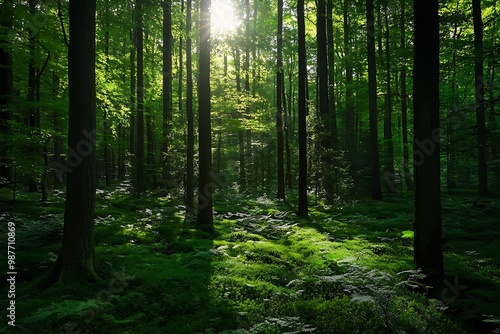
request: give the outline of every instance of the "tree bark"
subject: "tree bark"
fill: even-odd
[[[375,26],[373,8],[373,0],[366,0],[366,7],[367,31],[368,64],[369,92],[369,117],[370,139],[369,151],[370,153],[371,179],[371,189],[372,199],[378,200],[382,199],[380,176],[379,151],[378,147],[377,100],[376,66],[375,49]]]
[[[349,2],[344,0],[343,9],[344,31],[344,52],[346,71],[346,78],[345,76],[346,84],[346,99],[345,122],[345,132],[344,132],[346,156],[349,164],[349,170],[352,178],[354,179],[356,171],[355,164],[355,129],[354,116],[353,93],[353,69],[351,55],[350,28],[349,16],[348,12]]]
[[[276,118],[277,144],[277,172],[278,182],[277,197],[285,202],[285,186],[284,163],[283,156],[284,152],[283,123],[283,108],[282,104],[283,94],[283,63],[282,59],[283,37],[282,31],[283,31],[283,0],[278,0],[278,17],[277,40],[277,65],[276,88],[276,99],[277,103]]]
[[[210,101],[210,53],[211,49],[210,42],[210,26],[211,22],[210,13],[211,0],[201,0],[200,7],[200,38],[199,51],[199,105],[198,109],[199,119],[199,178],[198,203],[197,224],[200,229],[211,232],[213,229],[213,210],[212,191],[213,185],[211,181],[211,129],[210,110],[211,106]]]
[[[394,180],[395,176],[394,163],[394,148],[392,134],[392,103],[391,80],[390,41],[390,35],[388,13],[387,3],[384,6],[385,30],[385,55],[386,59],[385,63],[386,67],[386,87],[385,104],[386,108],[384,118],[384,138],[387,149],[386,156],[385,173],[389,180]],[[389,192],[395,192],[394,184],[392,182],[388,182],[387,186]]]
[[[136,152],[136,142],[135,144],[136,136],[136,103],[135,99],[136,89],[136,69],[135,65],[136,57],[136,44],[135,29],[133,29],[130,34],[130,43],[131,41],[130,50],[130,118],[129,149],[129,153],[134,156]]]
[[[186,206],[187,214],[191,215],[194,214],[194,126],[193,103],[193,89],[192,66],[192,42],[191,38],[192,20],[192,0],[187,0],[186,9],[186,78],[186,106],[187,128],[187,144],[186,189]]]
[[[95,269],[94,236],[94,221],[96,182],[96,158],[95,149],[96,113],[95,82],[95,0],[70,0],[70,37],[68,61],[69,91],[68,165],[72,169],[68,172],[63,237],[60,253],[45,284],[46,287],[57,281],[93,280],[98,279]]]
[[[307,67],[306,52],[305,29],[304,0],[298,0],[297,5],[298,33],[298,101],[299,135],[299,192],[298,215],[308,217],[307,183],[307,130],[306,125],[307,103],[306,96],[307,98]]]
[[[9,122],[13,119],[13,114],[11,105],[13,96],[12,49],[12,42],[10,38],[10,34],[13,24],[13,0],[7,0],[2,2],[0,13],[0,25],[1,29],[0,40],[0,77],[2,78],[0,81],[0,132],[6,136],[3,138],[8,138],[12,132]],[[8,184],[12,181],[12,145],[9,139],[2,141],[0,147],[0,188]]]
[[[406,186],[407,190],[413,190],[413,183],[409,167],[410,162],[409,157],[408,129],[407,110],[407,94],[406,75],[407,71],[406,64],[406,58],[404,57],[401,69],[401,104],[402,114],[401,118],[402,128],[403,156],[403,164],[405,179]],[[401,19],[400,23],[401,39],[401,50],[406,50],[406,37],[405,30],[406,32],[405,0],[401,0]]]
[[[135,155],[136,175],[136,192],[141,193],[145,191],[146,186],[145,177],[145,167],[144,122],[144,78],[143,57],[144,53],[143,48],[143,0],[136,0],[136,37],[137,59],[137,85],[136,90],[137,98],[136,137],[135,143],[136,149]]]
[[[478,176],[479,180],[478,185],[478,194],[484,196],[488,194],[487,169],[487,159],[486,155],[487,149],[486,136],[485,113],[484,82],[483,71],[484,64],[483,53],[483,25],[481,11],[481,4],[480,0],[473,0],[473,14],[474,36],[475,72],[475,89],[476,111],[478,146]]]
[[[414,227],[414,260],[416,268],[421,268],[427,276],[425,282],[433,287],[440,283],[444,275],[442,247],[442,228],[440,182],[439,105],[439,33],[438,0],[415,1],[414,6],[415,37],[414,52],[414,82],[413,86],[414,96],[414,180],[415,184],[414,201],[415,208]]]
[[[170,125],[172,117],[172,22],[171,13],[172,7],[171,0],[164,0],[163,5],[163,84],[163,121],[162,160],[162,175],[163,181],[167,181],[169,178],[169,168],[170,162],[169,155],[170,157],[169,147]]]
[[[334,45],[333,14],[333,0],[327,0],[326,24],[327,36],[327,43],[328,51],[327,49],[328,63],[328,90],[329,112],[330,113],[329,120],[329,129],[331,132],[331,142],[333,147],[337,146],[338,138],[338,134],[336,114],[335,89],[335,60]]]

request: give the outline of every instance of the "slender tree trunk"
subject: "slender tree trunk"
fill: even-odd
[[[333,12],[333,0],[327,0],[326,21],[328,56],[328,92],[329,110],[330,116],[329,116],[331,136],[331,142],[334,148],[338,142],[338,134],[336,113],[335,90],[335,69],[334,36],[332,12]]]
[[[136,83],[135,57],[136,45],[136,38],[135,29],[130,32],[130,116],[129,153],[135,155],[136,150],[135,147],[135,141],[137,129],[135,122],[137,113],[136,112],[135,96],[137,88]]]
[[[346,156],[350,166],[349,171],[354,180],[356,171],[355,164],[355,131],[354,116],[353,93],[353,70],[351,56],[350,27],[349,17],[348,13],[349,1],[344,0],[343,10],[344,30],[344,52],[346,71],[346,78],[345,76],[346,84],[346,100],[345,123],[345,133],[344,131]]]
[[[145,169],[144,120],[144,91],[143,54],[144,56],[143,47],[143,0],[136,0],[136,36],[137,58],[137,85],[136,89],[137,97],[136,138],[135,142],[136,148],[135,156],[136,174],[137,181],[136,184],[136,192],[140,193],[144,192],[146,186],[145,177],[146,176]]]
[[[447,119],[447,189],[451,189],[456,187],[456,153],[454,126],[456,125],[452,121],[456,116],[456,107],[455,109],[456,101],[456,94],[457,82],[456,78],[457,74],[457,45],[459,22],[455,22],[452,37],[452,54],[451,69],[452,73],[451,92],[451,101]],[[456,14],[459,10],[460,0],[457,0],[455,7]]]
[[[245,20],[245,27],[246,31],[245,36],[245,63],[244,67],[245,77],[245,90],[248,95],[250,95],[250,45],[251,41],[250,20],[250,0],[245,0],[245,13],[246,11]],[[242,167],[250,171],[250,166],[252,153],[251,146],[251,129],[245,129],[246,143],[246,164]],[[249,104],[246,109],[246,117],[251,114],[251,109]],[[251,174],[248,174],[246,178],[248,179],[246,183],[251,183]]]
[[[186,9],[186,78],[186,106],[187,128],[187,151],[186,184],[186,209],[188,214],[191,215],[195,213],[194,210],[194,126],[193,103],[193,89],[192,66],[192,42],[191,38],[192,18],[192,0],[187,0]]]
[[[70,0],[70,37],[68,61],[69,89],[69,96],[68,165],[71,169],[67,176],[67,184],[63,236],[61,250],[48,278],[44,283],[46,287],[59,280],[71,282],[78,280],[98,279],[95,269],[94,236],[94,222],[96,182],[96,166],[95,141],[96,119],[95,80],[95,0]]]
[[[329,71],[327,33],[328,28],[327,21],[327,0],[319,0],[317,3],[317,27],[316,31],[317,37],[317,74],[318,84],[319,112],[320,121],[319,124],[319,135],[320,139],[318,144],[319,161],[321,162],[320,173],[322,184],[325,191],[327,200],[331,203],[333,201],[334,187],[332,175],[332,136],[331,115],[329,99]]]
[[[199,93],[199,107],[198,111],[199,115],[199,183],[197,225],[200,229],[208,231],[213,231],[213,214],[212,191],[213,185],[211,181],[211,138],[210,101],[210,54],[211,50],[210,41],[210,12],[211,0],[201,0],[200,7],[200,28],[199,61],[199,83],[198,87]]]
[[[281,74],[282,86],[282,91],[283,113],[283,118],[285,138],[285,145],[286,165],[285,182],[288,188],[292,189],[293,185],[292,181],[291,164],[290,137],[290,128],[289,123],[291,118],[287,116],[287,111],[286,98],[285,89],[284,74],[282,70]]]
[[[244,131],[241,127],[238,132],[239,156],[239,181],[240,187],[244,189],[246,186],[246,177],[245,158],[245,154],[244,149],[245,151],[244,138]],[[240,65],[240,51],[237,47],[236,52],[235,60],[236,76],[236,89],[239,94],[241,92],[241,88]]]
[[[367,33],[368,63],[369,93],[369,116],[370,138],[370,145],[369,145],[371,173],[371,190],[372,198],[376,200],[382,199],[380,176],[379,151],[378,146],[377,101],[376,65],[375,50],[375,32],[373,0],[366,0]]]
[[[53,114],[53,128],[55,133],[54,136],[54,150],[53,163],[61,167],[64,163],[62,156],[63,144],[63,136],[62,134],[63,130],[63,126],[61,120],[60,112],[55,107]],[[58,97],[60,85],[60,79],[55,70],[52,75],[52,95],[55,101]],[[54,184],[60,184],[63,180],[63,174],[54,167]]]
[[[402,131],[403,153],[403,164],[405,179],[406,186],[407,190],[413,190],[413,184],[409,167],[410,162],[409,157],[408,129],[407,110],[407,96],[406,75],[407,71],[406,64],[406,57],[403,61],[401,71],[401,114]],[[401,39],[401,50],[406,50],[406,37],[405,30],[406,32],[405,0],[401,0],[401,19],[400,23]]]
[[[475,84],[476,114],[477,127],[478,145],[478,175],[479,179],[478,190],[479,194],[484,196],[488,194],[487,174],[487,159],[486,155],[487,149],[486,136],[485,113],[484,83],[483,70],[483,25],[481,11],[481,4],[480,0],[473,0],[473,2],[474,43],[475,65]]]
[[[27,95],[28,109],[28,124],[30,131],[31,141],[29,151],[30,151],[31,159],[35,160],[38,155],[34,137],[37,136],[36,129],[38,127],[37,120],[37,108],[35,105],[36,81],[36,73],[37,69],[35,64],[36,50],[36,41],[35,36],[36,32],[31,28],[28,28],[30,36],[28,40],[29,57],[28,72],[28,91]],[[38,192],[38,187],[36,179],[34,175],[35,171],[32,171],[28,183],[28,188],[29,192]],[[29,12],[33,20],[36,12],[36,6],[37,0],[28,0]]]
[[[390,41],[390,34],[388,18],[388,11],[387,4],[384,5],[385,29],[385,43],[386,87],[385,104],[386,108],[384,118],[384,137],[387,147],[385,173],[387,177],[391,180],[395,179],[394,162],[394,148],[392,136],[392,103],[391,80]],[[388,182],[388,192],[394,192],[395,190],[393,182]]]
[[[0,81],[0,131],[7,139],[12,132],[9,123],[13,118],[13,114],[11,105],[13,97],[12,48],[11,41],[9,36],[13,25],[13,0],[7,0],[2,2],[0,9],[0,76],[2,79]],[[9,140],[2,140],[0,147],[0,188],[8,184],[12,181],[12,145]]]
[[[1,29],[0,40],[0,76],[3,80],[0,80],[0,131],[8,137],[11,132],[9,121],[13,120],[13,115],[11,106],[13,95],[12,50],[11,42],[9,37],[13,24],[13,0],[6,0],[1,4],[0,17],[0,25]],[[7,140],[2,142],[0,149],[0,188],[8,184],[12,181],[12,145]]]
[[[136,152],[136,142],[135,144],[136,136],[136,104],[135,100],[136,88],[136,69],[135,65],[136,57],[136,40],[134,32],[136,30],[132,30],[130,34],[131,45],[130,48],[130,118],[129,149],[129,153],[134,156]]]
[[[283,26],[283,0],[278,0],[278,18],[277,41],[277,66],[276,89],[276,98],[277,104],[276,119],[277,141],[277,172],[278,182],[277,197],[285,202],[285,194],[284,159],[283,158],[284,149],[283,144],[283,109],[282,105],[283,93],[283,65],[282,58],[283,38],[282,34]]]
[[[112,179],[111,171],[112,167],[111,160],[111,147],[109,142],[111,138],[111,127],[108,112],[111,106],[110,106],[106,102],[102,103],[103,109],[103,130],[104,152],[104,158],[105,180],[106,187],[111,187]],[[104,49],[105,57],[105,75],[106,81],[109,80],[109,44],[110,36],[109,32],[110,28],[109,7],[109,0],[105,0],[105,10],[104,14],[105,24],[105,30],[104,35],[105,45]],[[105,94],[109,93],[106,90]]]
[[[297,5],[298,33],[298,100],[299,134],[299,192],[298,215],[303,216],[308,216],[307,183],[307,130],[306,125],[307,103],[307,69],[306,52],[305,29],[304,0],[298,0]]]
[[[414,252],[414,260],[416,268],[421,268],[427,276],[426,283],[434,287],[440,283],[444,275],[442,247],[442,228],[440,182],[439,106],[439,33],[438,0],[415,1],[414,6],[415,38],[414,51],[414,68],[413,72],[414,80],[413,88],[414,94],[414,173],[415,187]]]
[[[488,122],[490,126],[489,132],[492,134],[490,140],[491,154],[492,160],[496,161],[500,161],[500,156],[498,135],[495,135],[497,127],[496,124],[495,105],[494,92],[496,69],[495,63],[496,59],[496,52],[492,51],[489,59],[489,63],[488,67],[489,71],[488,75],[489,79],[488,89],[489,101],[489,111]],[[500,181],[500,167],[498,164],[492,168],[494,174],[498,181]],[[497,189],[500,189],[500,182],[497,182]]]
[[[178,111],[180,115],[183,115],[183,97],[184,67],[183,52],[184,42],[182,34],[179,38],[179,54],[178,59],[179,57],[178,80]],[[184,10],[185,6],[184,0],[181,0],[181,18],[184,14]],[[184,20],[180,19],[180,31],[184,31]]]
[[[169,168],[170,162],[169,155],[170,157],[169,146],[170,126],[172,115],[172,24],[171,11],[172,9],[171,0],[164,0],[163,5],[163,84],[163,120],[162,161],[162,175],[163,181],[167,181],[169,178]]]

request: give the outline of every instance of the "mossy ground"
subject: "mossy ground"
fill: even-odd
[[[155,192],[138,198],[128,195],[125,187],[112,190],[99,192],[96,213],[96,248],[101,282],[85,285],[57,284],[43,292],[37,289],[37,284],[54,261],[60,246],[63,200],[55,196],[50,204],[36,205],[35,195],[21,194],[15,206],[3,206],[2,222],[15,221],[17,234],[16,261],[18,276],[16,296],[16,331],[22,333],[264,333],[490,333],[500,325],[482,321],[500,319],[500,224],[500,200],[492,198],[480,198],[470,194],[443,194],[444,252],[447,279],[443,283],[440,299],[430,299],[411,290],[417,272],[412,271],[412,194],[388,196],[384,201],[340,202],[333,207],[313,206],[308,219],[296,217],[292,206],[264,196],[256,197],[229,191],[218,191],[215,197],[215,233],[206,234],[185,223],[183,206],[177,201]],[[9,194],[1,193],[5,203]]]

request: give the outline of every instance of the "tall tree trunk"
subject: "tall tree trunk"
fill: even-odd
[[[371,190],[372,198],[376,200],[382,199],[380,176],[379,151],[378,146],[377,101],[376,65],[375,50],[375,26],[373,8],[373,0],[366,0],[366,7],[367,31],[368,64],[369,92],[369,114],[370,144],[369,149],[370,155],[371,177]]]
[[[277,66],[276,89],[276,99],[277,103],[276,118],[277,142],[277,172],[278,182],[277,197],[285,202],[285,194],[284,159],[283,158],[284,149],[283,144],[283,110],[282,106],[283,92],[283,64],[282,59],[283,37],[282,31],[283,29],[283,0],[278,0],[278,18],[277,41]]]
[[[244,153],[245,148],[244,141],[244,133],[241,127],[238,132],[239,157],[239,181],[240,187],[244,189],[246,186],[246,178],[245,157],[245,151]],[[235,53],[235,58],[236,80],[236,89],[239,94],[241,92],[240,61],[240,51],[238,46]]]
[[[211,106],[210,101],[210,54],[211,50],[210,41],[210,23],[211,25],[210,12],[211,0],[201,0],[200,7],[200,28],[199,61],[199,83],[198,87],[199,91],[199,105],[198,109],[199,119],[199,182],[198,203],[197,224],[200,229],[207,231],[213,231],[213,210],[212,191],[213,185],[211,181],[211,129],[210,110]]]
[[[135,99],[136,89],[136,69],[135,65],[136,57],[136,44],[135,29],[130,32],[130,40],[131,44],[130,49],[130,118],[129,149],[129,153],[134,156],[136,152],[136,142],[135,144],[136,136],[136,103]]]
[[[407,190],[413,190],[413,184],[409,167],[410,162],[409,159],[408,127],[407,112],[407,97],[406,74],[407,69],[406,66],[406,56],[403,60],[401,70],[401,114],[402,131],[403,153],[403,164],[405,180]],[[407,0],[401,0],[401,18],[400,22],[401,40],[401,50],[406,50],[406,35],[405,33],[406,29],[405,2]]]
[[[356,158],[355,149],[355,131],[354,116],[353,93],[353,69],[351,55],[350,28],[349,16],[348,13],[349,1],[344,0],[343,9],[344,31],[344,52],[346,71],[346,100],[345,123],[345,132],[344,132],[346,156],[350,167],[349,168],[351,176],[355,179],[355,156]]]
[[[69,95],[68,165],[71,169],[67,176],[67,186],[64,221],[63,238],[60,253],[45,284],[46,287],[59,280],[66,281],[98,279],[95,269],[94,236],[94,222],[96,183],[96,166],[95,141],[96,119],[95,80],[95,0],[70,0],[70,37],[68,61]]]
[[[321,162],[321,167],[322,184],[325,191],[327,200],[331,203],[333,201],[334,187],[332,173],[332,137],[331,116],[329,98],[329,81],[327,39],[327,0],[318,0],[317,5],[317,27],[316,31],[317,37],[317,71],[318,87],[319,109],[320,122],[319,123],[319,159]]]
[[[338,135],[336,114],[335,95],[335,59],[334,44],[333,13],[333,0],[327,0],[326,18],[327,42],[328,52],[327,50],[328,62],[328,90],[329,112],[330,113],[329,120],[329,129],[331,132],[331,142],[334,148],[337,144],[338,140]]]
[[[106,103],[102,103],[103,107],[103,130],[104,152],[104,158],[105,180],[106,187],[111,187],[112,179],[111,171],[112,167],[111,160],[111,149],[110,140],[112,135],[110,122],[108,112],[111,106]],[[109,32],[110,28],[109,7],[109,0],[105,0],[105,10],[104,14],[105,24],[105,30],[104,35],[105,45],[104,49],[105,57],[105,76],[107,82],[109,79],[109,44],[110,36]],[[105,94],[109,93],[106,90]]]
[[[135,143],[136,147],[135,161],[136,169],[136,192],[140,193],[144,192],[146,186],[145,177],[145,162],[144,131],[144,82],[143,53],[144,55],[143,46],[143,0],[136,0],[136,37],[137,59],[137,96],[136,139]]]
[[[298,33],[298,101],[299,135],[299,192],[298,215],[303,216],[308,216],[307,185],[307,130],[306,125],[307,103],[307,67],[306,52],[305,29],[304,0],[298,0],[297,5]]]
[[[63,126],[61,120],[60,111],[54,108],[53,117],[53,129],[55,133],[54,136],[54,151],[53,164],[61,167],[64,163],[62,156],[63,144]],[[55,70],[52,75],[52,95],[55,101],[58,97],[60,86],[60,79]],[[54,168],[54,184],[60,184],[63,180],[63,174],[56,168]]]
[[[186,9],[186,78],[186,106],[187,128],[187,144],[186,189],[186,206],[187,214],[191,215],[195,213],[194,210],[194,126],[193,103],[193,89],[192,66],[192,42],[191,38],[192,20],[192,0],[187,0]]]
[[[438,0],[419,1],[415,0],[414,5],[415,38],[414,51],[414,82],[413,86],[414,96],[414,178],[415,182],[414,203],[415,207],[414,228],[414,260],[416,268],[421,268],[427,276],[426,283],[434,287],[440,283],[444,275],[442,247],[442,228],[440,182],[439,105],[439,35]]]
[[[488,193],[487,175],[486,138],[485,113],[484,83],[483,70],[483,25],[481,11],[481,4],[480,0],[473,0],[474,43],[475,65],[475,84],[476,114],[477,127],[478,145],[478,174],[479,180],[478,189],[479,195],[487,195]]]
[[[283,119],[285,146],[286,163],[285,182],[288,188],[292,189],[293,184],[292,183],[291,162],[290,139],[290,117],[288,117],[285,89],[284,74],[284,70],[283,68],[281,73],[282,87],[282,93],[283,115]]]
[[[35,36],[36,32],[30,26],[29,31],[29,35],[28,45],[29,53],[28,76],[28,91],[27,95],[28,109],[28,124],[30,131],[31,140],[29,149],[31,158],[35,160],[38,155],[34,137],[37,136],[36,129],[38,127],[37,118],[37,108],[35,105],[36,81],[36,73],[37,69],[35,64],[36,50],[36,41]],[[38,192],[38,187],[36,179],[34,175],[35,171],[32,171],[28,183],[28,188],[29,192]],[[37,0],[28,0],[29,12],[33,20],[36,12],[36,4]]]
[[[386,108],[384,118],[384,137],[387,147],[385,170],[386,176],[391,180],[393,180],[395,176],[394,169],[394,148],[392,136],[392,103],[391,80],[390,41],[390,34],[388,18],[388,11],[387,4],[384,5],[385,29],[385,55],[386,59],[385,63],[386,67],[386,87],[385,104]],[[388,182],[388,192],[393,192],[396,191],[392,182]]]
[[[452,48],[451,71],[452,71],[451,78],[451,101],[447,119],[447,189],[451,189],[456,187],[456,160],[455,130],[455,125],[453,121],[457,116],[455,115],[456,111],[456,94],[457,82],[456,78],[457,74],[457,53],[458,49],[457,44],[459,24],[458,20],[454,25],[452,39]],[[460,0],[456,0],[455,12],[458,13],[460,4]]]
[[[245,18],[245,27],[246,31],[245,36],[245,64],[244,68],[245,74],[245,90],[248,95],[250,95],[250,45],[251,41],[250,20],[250,0],[245,0],[245,9],[246,13]],[[249,167],[251,160],[252,153],[251,146],[251,129],[245,129],[246,143],[246,163],[243,168]],[[251,109],[249,105],[247,105],[245,118],[251,113]],[[249,182],[246,183],[251,183],[250,173],[247,177]]]
[[[13,24],[13,0],[6,0],[1,3],[0,12],[0,77],[2,78],[0,81],[0,131],[7,139],[12,132],[9,123],[13,118],[13,114],[11,105],[13,96],[12,47],[10,36]],[[10,139],[2,140],[0,147],[0,188],[12,181],[12,146]]]
[[[163,120],[162,161],[162,175],[163,181],[169,180],[169,171],[170,159],[169,144],[170,126],[172,115],[172,24],[171,11],[172,9],[171,0],[164,0],[163,5],[164,6],[163,11]]]

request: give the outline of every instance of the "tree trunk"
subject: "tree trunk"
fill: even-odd
[[[413,86],[414,96],[414,175],[415,187],[414,248],[414,260],[416,268],[421,268],[427,276],[426,283],[435,287],[444,277],[442,246],[442,228],[440,182],[439,106],[439,35],[438,0],[429,0],[427,1],[414,1],[415,40],[414,49],[414,82]]]
[[[187,128],[187,163],[186,170],[186,206],[187,214],[190,215],[194,214],[194,126],[193,103],[193,89],[192,66],[192,42],[191,38],[192,20],[192,0],[187,0],[186,11],[186,81],[186,106]]]
[[[478,145],[478,176],[479,180],[478,189],[479,195],[484,196],[488,194],[487,173],[487,159],[486,154],[487,150],[486,137],[485,114],[484,82],[483,71],[483,25],[481,11],[481,4],[480,0],[473,0],[474,43],[475,65],[475,86],[476,114],[477,127]]]
[[[199,182],[197,224],[200,229],[211,232],[213,229],[213,214],[212,191],[213,185],[211,181],[211,151],[210,90],[210,54],[211,50],[210,43],[210,12],[211,0],[201,0],[200,7],[200,28],[199,61],[199,106],[198,110],[199,118]]]
[[[335,64],[334,41],[334,34],[332,13],[333,11],[333,0],[327,0],[326,24],[327,24],[326,31],[327,29],[328,65],[328,91],[329,111],[330,115],[329,117],[331,136],[331,144],[335,149],[338,141],[338,134],[336,114],[335,95]]]
[[[409,159],[408,127],[407,112],[407,97],[406,74],[407,69],[406,66],[406,57],[403,61],[401,71],[401,104],[402,114],[401,118],[402,128],[403,156],[403,164],[405,179],[406,186],[407,190],[413,190],[413,184],[409,167],[410,162]],[[406,25],[405,14],[405,0],[401,0],[401,19],[400,23],[401,37],[401,50],[406,50],[406,40],[405,29]]]
[[[392,136],[392,103],[391,80],[390,41],[390,34],[388,18],[388,11],[387,4],[384,5],[385,27],[385,55],[386,59],[385,63],[386,67],[386,87],[385,104],[386,108],[384,118],[384,139],[387,145],[385,173],[387,177],[391,180],[388,184],[388,192],[395,192],[394,184],[391,181],[395,179],[394,162],[394,148]]]
[[[327,39],[327,0],[319,0],[317,3],[317,27],[316,31],[317,37],[317,72],[318,84],[319,114],[320,120],[318,130],[320,139],[318,144],[319,152],[319,161],[322,163],[320,169],[322,185],[326,193],[326,198],[329,203],[333,202],[334,187],[332,175],[332,137],[331,116],[329,98],[329,82]]]
[[[276,118],[277,142],[277,172],[278,182],[277,197],[285,202],[285,194],[284,159],[283,158],[284,151],[283,142],[283,109],[282,105],[283,93],[283,65],[282,58],[283,38],[282,34],[283,26],[283,0],[278,0],[278,19],[277,42],[277,66],[276,89],[276,99],[277,103]]]
[[[136,0],[136,37],[137,59],[137,109],[136,126],[137,128],[135,145],[136,145],[135,163],[136,167],[136,192],[141,193],[145,191],[146,186],[145,177],[145,173],[144,126],[144,92],[143,53],[143,17],[142,0]]]
[[[375,38],[373,4],[373,0],[366,0],[366,7],[367,31],[368,64],[369,92],[369,117],[370,139],[369,151],[370,153],[371,179],[371,190],[372,198],[376,200],[382,199],[380,176],[379,151],[378,146],[377,94],[376,71],[375,44]]]
[[[103,130],[104,152],[104,158],[105,180],[106,187],[111,187],[112,180],[112,176],[111,151],[110,141],[112,134],[111,127],[108,112],[111,106],[106,103],[102,103],[103,109]],[[105,0],[105,11],[104,15],[105,23],[105,31],[104,35],[105,45],[104,49],[105,57],[105,76],[107,82],[109,79],[109,42],[110,36],[109,32],[110,28],[109,13],[109,0]],[[109,92],[105,91],[104,93],[106,94]]]
[[[349,168],[351,176],[354,180],[356,171],[355,164],[355,131],[354,116],[353,93],[353,71],[351,55],[350,29],[350,25],[348,12],[349,2],[344,0],[343,10],[344,30],[344,52],[346,71],[346,100],[345,123],[345,130],[344,134],[346,155],[350,168]]]
[[[290,117],[286,116],[288,115],[286,100],[285,88],[284,75],[284,71],[281,72],[282,88],[283,115],[285,138],[285,145],[286,165],[285,182],[288,188],[292,189],[293,184],[292,181],[291,162],[290,139]]]
[[[136,108],[135,98],[136,90],[136,70],[135,66],[136,50],[136,40],[134,30],[132,30],[130,34],[131,45],[130,48],[130,120],[129,149],[129,153],[134,156],[136,152],[136,145],[135,141],[136,139]]]
[[[171,0],[164,0],[163,5],[163,84],[163,123],[162,158],[162,177],[163,181],[167,181],[169,178],[169,171],[170,159],[169,144],[170,126],[172,115],[172,24],[171,11],[172,9]]]
[[[68,60],[69,94],[68,166],[72,169],[68,172],[63,237],[60,253],[45,284],[49,286],[58,280],[72,282],[80,280],[91,280],[98,279],[95,269],[94,236],[94,221],[96,182],[96,166],[95,141],[96,119],[95,80],[95,0],[70,0],[70,39]]]
[[[298,33],[298,95],[299,141],[299,190],[298,215],[308,217],[307,184],[307,130],[306,125],[307,103],[307,70],[306,51],[305,28],[304,0],[298,0],[297,5]]]
[[[29,148],[31,159],[37,160],[38,155],[34,137],[37,135],[35,130],[38,126],[37,119],[37,108],[35,105],[36,77],[36,71],[37,71],[35,63],[36,51],[36,41],[35,36],[36,32],[31,28],[29,28],[29,34],[28,45],[29,53],[28,76],[28,91],[27,95],[28,109],[28,125],[30,129],[31,142]],[[32,169],[28,183],[28,192],[38,192],[38,186],[35,175],[35,171]],[[36,0],[28,0],[30,15],[34,18],[36,10]]]
[[[13,114],[11,106],[13,96],[12,47],[10,38],[10,34],[13,24],[13,0],[7,0],[2,2],[0,13],[0,26],[1,30],[0,39],[0,76],[3,80],[0,80],[0,132],[6,136],[3,138],[8,138],[12,132],[8,123],[13,119]],[[9,139],[2,141],[0,147],[0,188],[8,184],[12,181],[12,145]]]
[[[54,149],[53,164],[61,167],[64,163],[62,156],[63,146],[63,126],[61,123],[61,118],[59,110],[54,107],[53,118],[53,129],[55,133],[54,136]],[[58,97],[60,85],[60,79],[56,72],[53,72],[52,77],[52,95],[55,101]],[[54,184],[60,184],[63,180],[63,173],[56,168],[54,168]]]
[[[245,166],[244,139],[244,135],[243,130],[241,127],[238,132],[239,157],[239,183],[241,188],[244,189],[246,186],[246,170]],[[236,89],[239,94],[241,92],[241,88],[240,65],[240,51],[237,46],[235,59],[236,81]]]

